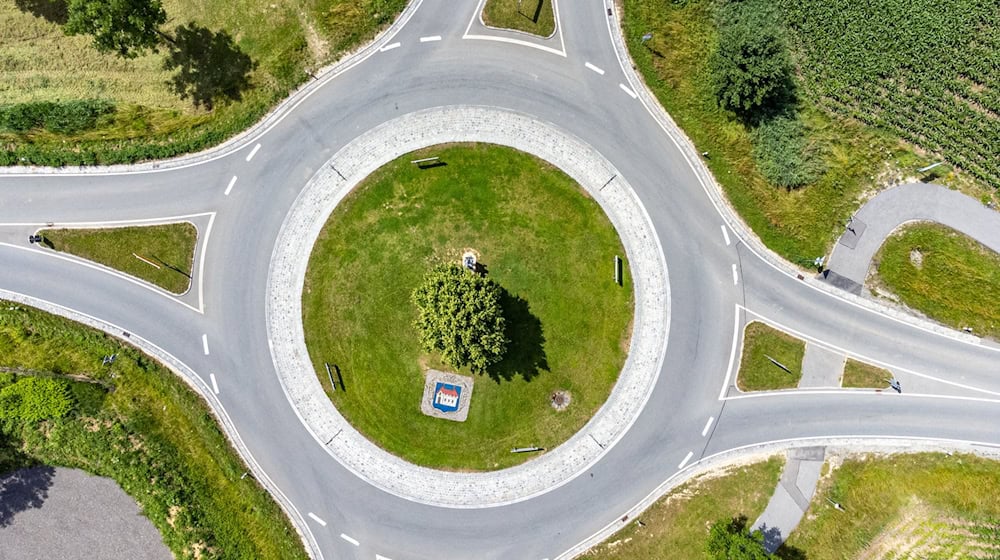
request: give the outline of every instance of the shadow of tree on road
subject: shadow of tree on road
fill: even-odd
[[[67,2],[64,0],[15,0],[15,6],[23,12],[30,13],[37,17],[40,17],[50,22],[62,25],[66,23],[67,19]]]
[[[50,487],[56,470],[49,466],[40,466],[18,470],[0,476],[0,528],[9,526],[17,514],[29,509],[40,508],[48,496],[47,492]]]
[[[179,71],[167,83],[170,88],[183,99],[190,98],[195,106],[211,110],[220,98],[237,101],[242,98],[242,93],[251,87],[249,74],[258,65],[235,44],[232,37],[225,31],[214,32],[191,22],[176,29],[174,38],[167,38],[169,52],[163,66],[168,71]]]

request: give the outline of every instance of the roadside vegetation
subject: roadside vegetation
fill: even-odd
[[[169,157],[208,148],[249,127],[319,68],[372,38],[402,10],[406,0],[294,0],[278,3],[256,0],[241,2],[178,0],[166,3],[160,11],[143,9],[140,25],[122,25],[133,20],[115,16],[115,7],[129,9],[130,3],[101,0],[18,0],[0,4],[0,165],[30,164],[47,165],[107,164]],[[84,6],[93,13],[83,18],[74,6]]]
[[[137,503],[163,536],[163,541],[178,558],[226,558],[230,559],[307,558],[299,537],[278,506],[252,477],[240,478],[247,469],[219,429],[205,403],[174,374],[134,348],[82,325],[18,304],[0,301],[0,473],[40,464],[78,468],[116,481]],[[113,363],[101,365],[106,356],[115,356]]]
[[[737,380],[737,387],[742,391],[761,391],[793,388],[797,386],[802,374],[802,364],[805,348],[805,342],[790,335],[760,322],[751,322],[744,329],[743,346]]]
[[[398,158],[372,174],[337,206],[313,248],[303,294],[303,319],[306,341],[318,378],[339,410],[365,436],[388,451],[422,466],[463,470],[494,470],[527,461],[533,454],[511,454],[511,448],[533,446],[553,448],[578,430],[606,400],[626,358],[634,303],[626,262],[623,288],[613,281],[613,257],[624,254],[620,239],[600,207],[570,178],[550,165],[522,152],[487,144],[433,146]],[[480,361],[482,372],[448,366],[441,352],[425,350],[413,293],[437,265],[460,264],[466,250],[476,254],[479,270],[498,286],[507,342],[501,361]],[[475,385],[466,422],[454,422],[425,416],[420,409],[426,368],[474,375]],[[324,363],[338,367],[345,386],[332,391]],[[439,156],[439,165],[420,169],[410,160]],[[553,406],[558,391],[566,391],[571,399],[564,411]]]
[[[845,362],[842,379],[841,386],[847,388],[885,388],[894,376],[891,371],[874,365],[848,358]]]
[[[544,37],[550,37],[555,33],[556,25],[553,8],[551,0],[486,0],[482,14],[483,22],[489,26],[499,28],[516,30]]]
[[[709,554],[707,544],[710,539],[710,525],[721,519],[744,518],[752,524],[765,508],[779,480],[784,461],[782,457],[773,457],[765,461],[744,466],[732,467],[717,473],[706,474],[682,485],[661,498],[626,527],[586,553],[581,557],[602,560],[649,558],[677,558],[713,560],[714,556]]]
[[[961,233],[937,224],[921,223],[903,227],[887,239],[874,260],[877,264],[877,275],[873,280],[873,287],[881,291],[887,291],[904,304],[954,328],[970,328],[979,335],[1000,338],[1000,306],[995,302],[1000,301],[1000,255]]]
[[[194,253],[197,239],[197,229],[188,222],[172,224],[115,228],[83,229],[45,229],[38,231],[43,237],[43,245],[58,251],[75,255],[104,265],[149,282],[175,294],[181,294],[189,289],[192,274]]]
[[[849,6],[813,0],[793,2],[694,0],[665,3],[653,0],[625,0],[623,30],[635,65],[658,99],[701,152],[708,152],[706,162],[734,206],[768,247],[803,267],[827,252],[849,216],[865,199],[883,186],[906,179],[932,179],[955,186],[976,197],[991,200],[1000,181],[997,159],[988,152],[1000,142],[1000,87],[995,71],[1000,42],[988,21],[996,16],[988,1],[952,0],[947,10],[926,0],[914,4],[891,0]],[[942,160],[949,163],[921,177],[915,169]]]
[[[808,511],[786,544],[804,551],[809,560],[856,558],[995,558],[1000,550],[1000,495],[995,491],[1000,485],[1000,463],[970,455],[952,455],[925,453],[885,456],[870,456],[846,459],[822,479]],[[828,499],[843,505],[844,511],[834,509]]]

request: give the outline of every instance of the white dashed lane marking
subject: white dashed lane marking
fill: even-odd
[[[237,180],[237,176],[233,176],[224,192],[224,195],[227,196],[229,195],[231,191]]]
[[[714,420],[714,416],[710,416],[704,428],[701,433],[702,437],[706,436]]]
[[[384,52],[397,48],[401,46],[401,42],[395,42],[384,46],[380,48],[380,52]]]
[[[619,87],[626,93],[634,99],[637,99],[637,94],[623,83],[619,83]]]
[[[734,285],[738,285],[738,275],[737,268],[736,264],[732,264],[732,271],[733,281]]]
[[[249,162],[254,157],[261,147],[261,143],[259,143],[255,145],[255,146],[251,151],[246,157],[246,161]]]
[[[678,470],[680,470],[684,468],[692,457],[693,456],[693,452],[689,451],[682,462],[678,465]]]
[[[604,70],[588,62],[585,63],[586,68],[587,68],[595,72],[600,75],[604,75],[605,74]]]
[[[325,527],[327,524],[324,520],[318,517],[318,516],[311,512],[310,513],[309,511],[308,516],[320,525]]]
[[[721,229],[723,234],[726,246],[729,246],[731,243],[729,235],[727,229],[725,225],[721,225]]]
[[[355,546],[359,546],[361,544],[357,540],[343,533],[341,533],[340,537],[344,540]]]
[[[421,43],[439,41],[442,39],[440,35],[434,35],[436,36],[432,36],[422,37],[419,39]]]
[[[219,394],[219,390],[216,379],[214,373],[210,373],[210,378],[212,385],[213,390],[216,395],[218,395]]]
[[[209,355],[209,349],[208,345],[207,334],[203,334],[202,337],[203,349],[204,355]]]

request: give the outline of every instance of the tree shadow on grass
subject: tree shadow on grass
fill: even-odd
[[[501,361],[489,367],[486,372],[495,382],[510,381],[516,375],[522,376],[526,381],[530,381],[542,371],[549,371],[544,347],[545,339],[541,321],[531,312],[528,301],[501,288],[500,302],[506,322],[505,333],[509,341],[506,353]]]
[[[251,87],[249,74],[258,65],[235,44],[232,37],[225,31],[214,32],[190,22],[177,28],[174,37],[168,39],[169,52],[163,66],[167,71],[179,70],[166,84],[183,99],[190,98],[195,106],[211,110],[218,99],[241,100],[243,92]]]
[[[9,526],[17,514],[29,509],[36,509],[41,507],[48,495],[48,490],[51,486],[55,473],[55,469],[49,466],[39,466],[15,471],[0,476],[0,528]]]
[[[37,17],[40,17],[50,22],[60,25],[66,24],[67,18],[67,2],[64,0],[15,0],[16,7],[23,12],[30,13]]]

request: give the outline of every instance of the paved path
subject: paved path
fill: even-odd
[[[766,550],[773,553],[787,538],[798,524],[806,511],[815,492],[824,460],[825,448],[821,447],[794,448],[788,452],[786,465],[773,495],[765,510],[754,524],[752,529],[759,529],[764,533]]]
[[[158,531],[142,513],[134,499],[129,496],[111,479],[93,476],[79,470],[43,466],[20,470],[0,476],[0,560],[46,560],[53,559],[94,560],[117,559],[144,560],[169,560],[174,557],[164,544]]]
[[[814,343],[806,343],[802,364],[802,376],[798,385],[799,388],[806,388],[839,387],[846,357],[843,353],[839,353]]]
[[[862,287],[869,268],[875,255],[887,237],[896,229],[907,222],[920,221],[936,222],[959,231],[1000,253],[1000,213],[986,207],[978,201],[963,194],[935,184],[913,183],[887,189],[870,200],[855,214],[854,223],[850,224],[834,247],[827,268],[834,273],[834,278],[846,279]]]

